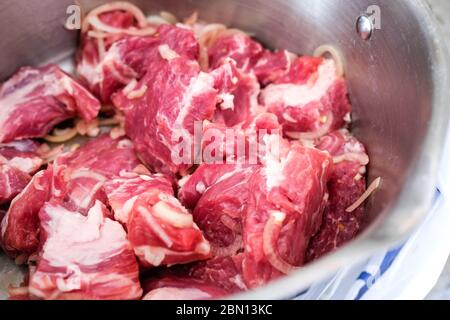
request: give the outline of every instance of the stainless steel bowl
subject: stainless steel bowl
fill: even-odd
[[[249,31],[269,47],[284,48],[297,53],[310,54],[318,45],[331,44],[339,49],[345,58],[346,72],[354,110],[353,132],[368,146],[371,159],[369,179],[380,176],[384,179],[381,188],[367,204],[367,228],[357,239],[341,249],[298,271],[263,288],[241,295],[236,298],[276,299],[292,297],[313,283],[333,273],[340,267],[354,263],[380,249],[397,243],[409,235],[425,216],[435,190],[438,162],[448,118],[449,68],[443,42],[426,4],[419,0],[398,1],[382,0],[240,0],[189,0],[143,0],[134,2],[148,13],[164,10],[181,17],[190,15],[196,9],[203,20],[222,23]],[[67,17],[66,8],[73,1],[63,0],[21,1],[1,1],[0,9],[0,79],[6,79],[21,65],[39,65],[50,61],[57,62],[72,56],[76,46],[77,32],[64,30],[63,25]],[[380,8],[381,28],[374,31],[369,40],[363,40],[356,30],[356,21],[372,4]],[[0,291],[5,290],[4,285],[14,278],[17,272],[0,257],[0,271],[12,268],[12,272],[0,274]],[[107,1],[80,1],[87,10]]]

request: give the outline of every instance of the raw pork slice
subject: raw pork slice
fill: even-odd
[[[208,258],[210,254],[210,245],[205,239],[201,231],[194,222],[192,216],[179,202],[173,195],[173,190],[171,180],[160,176],[141,176],[135,178],[119,179],[112,180],[106,188],[107,193],[117,218],[126,223],[128,238],[142,266],[147,267],[154,267],[165,265],[183,264]]]
[[[40,68],[23,67],[11,78],[0,87],[0,142],[8,142],[18,139],[43,137],[57,124],[72,117],[79,116],[88,121],[93,120],[97,115],[100,108],[100,102],[83,87],[55,65],[50,65]]]
[[[113,94],[134,80],[139,80],[145,75],[149,62],[153,61],[159,54],[158,47],[164,45],[169,47],[178,54],[190,60],[197,60],[199,51],[198,44],[192,32],[186,29],[168,25],[162,25],[155,31],[155,35],[146,37],[133,36],[111,37],[105,51],[101,56],[95,55],[92,51],[92,40],[87,39],[84,47],[80,55],[80,60],[78,63],[78,72],[89,85],[89,87],[104,103],[109,103]]]
[[[195,122],[208,119],[212,119],[216,104],[216,91],[213,87],[214,81],[212,76],[201,71],[197,62],[186,58],[179,55],[166,45],[160,45],[159,50],[159,57],[147,65],[148,70],[144,78],[132,87],[132,92],[128,86],[114,97],[114,105],[124,112],[126,120],[125,128],[128,136],[133,140],[136,150],[141,158],[157,172],[185,175],[190,167],[194,164],[194,130]]]
[[[7,203],[23,190],[31,179],[31,175],[35,173],[41,166],[43,162],[38,153],[39,144],[29,140],[22,140],[0,145],[0,205]]]
[[[266,107],[268,111],[277,115],[286,136],[296,139],[315,139],[335,130],[342,128],[350,121],[351,106],[348,99],[348,91],[343,77],[337,74],[336,66],[334,60],[308,57],[301,57],[294,61],[288,73],[265,88],[262,92],[260,98],[260,103]]]
[[[224,165],[214,165],[202,164],[186,182],[179,192],[179,196],[182,202],[187,204],[189,207],[194,208],[193,213],[194,220],[204,233],[205,237],[210,243],[213,256],[227,256],[235,254],[243,249],[242,238],[242,223],[250,191],[248,188],[248,181],[255,170],[255,166]]]
[[[59,205],[49,203],[44,206],[40,213],[42,247],[39,252],[37,266],[30,269],[29,291],[32,297],[43,299],[140,299],[142,292],[139,281],[139,271],[137,262],[132,250],[126,238],[126,233],[120,223],[110,220],[106,209],[100,202],[96,202],[86,216],[79,213],[70,211]]]
[[[39,242],[39,219],[38,214],[45,202],[49,201],[53,168],[50,166],[45,170],[38,172],[32,179],[25,188],[12,202],[1,224],[1,243],[6,253],[11,257],[15,258],[22,254],[25,258],[20,260],[25,261],[26,257],[36,252]]]
[[[147,283],[146,286],[148,293],[144,296],[143,300],[208,300],[220,298],[229,294],[228,292],[216,286],[204,283],[195,279],[172,277],[165,277],[167,278],[158,279]]]
[[[334,158],[335,166],[328,183],[329,195],[329,201],[325,209],[323,219],[322,225],[318,234],[313,237],[308,249],[307,256],[308,261],[314,260],[344,244],[355,237],[360,229],[364,219],[364,206],[361,206],[352,212],[345,211],[366,191],[366,184],[365,173],[369,158],[363,145],[346,130],[341,130],[323,137],[319,142],[317,148],[328,151]]]
[[[249,184],[251,192],[247,207],[244,225],[244,248],[243,277],[246,284],[249,288],[258,287],[273,279],[289,272],[300,266],[304,263],[305,253],[310,239],[318,230],[322,221],[322,215],[328,196],[326,186],[332,167],[332,160],[327,153],[310,148],[306,148],[296,143],[289,143],[284,141],[279,148],[279,154],[269,152],[264,159],[264,166],[251,177]]]

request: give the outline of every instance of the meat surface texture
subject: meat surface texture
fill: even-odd
[[[286,136],[296,139],[316,139],[330,132],[344,127],[349,120],[351,108],[348,98],[347,88],[343,77],[337,74],[335,62],[329,59],[306,57],[299,57],[293,62],[289,72],[266,87],[260,97],[260,102],[268,111],[277,115]]]
[[[115,219],[125,224],[128,231],[128,238],[142,266],[147,268],[168,265],[183,264],[208,258],[210,254],[210,246],[203,236],[202,232],[194,222],[191,214],[180,203],[175,197],[171,178],[163,175],[141,175],[117,178],[106,183],[105,188],[109,202],[114,211]]]
[[[158,172],[185,175],[194,162],[194,126],[196,121],[212,119],[215,110],[217,93],[214,87],[214,80],[212,76],[201,71],[197,62],[178,55],[167,46],[159,46],[159,57],[150,63],[146,75],[133,88],[131,94],[128,86],[114,97],[114,104],[125,114],[126,122],[125,127],[127,134],[133,141],[137,152],[144,162]],[[180,146],[186,146],[184,153],[179,150]]]
[[[22,140],[20,141],[13,142],[6,144],[0,144],[0,205],[10,202],[14,197],[22,191],[31,179],[31,175],[35,173],[40,168],[43,163],[43,161],[39,155],[39,144],[29,140]]]
[[[56,201],[67,209],[86,214],[96,200],[107,202],[106,195],[103,188],[105,182],[117,176],[122,172],[132,172],[140,163],[135,154],[131,142],[126,139],[113,139],[108,135],[104,135],[91,141],[75,151],[64,154],[57,158],[53,165],[35,175],[33,179],[21,193],[13,200],[5,218],[2,223],[1,233],[3,246],[10,255],[15,256],[24,253],[28,255],[36,252],[39,242],[39,220],[38,215],[41,208],[45,203],[51,200]]]
[[[190,60],[196,60],[198,55],[198,44],[194,37],[193,33],[189,30],[169,25],[163,25],[154,31],[155,34],[144,37],[140,36],[115,36],[107,37],[108,41],[105,45],[105,52],[100,55],[96,52],[97,44],[97,40],[93,39],[86,35],[83,48],[79,54],[78,72],[94,93],[105,103],[110,103],[112,95],[134,80],[139,80],[145,75],[148,63],[155,59],[159,54],[158,47],[162,45],[167,46],[176,53]]]
[[[271,280],[288,273],[303,264],[305,260],[305,255],[309,240],[319,229],[322,219],[322,215],[328,196],[326,184],[330,175],[332,167],[332,161],[327,153],[293,143],[290,147],[281,146],[280,157],[276,158],[269,153],[266,157],[264,165],[259,171],[252,176],[249,182],[250,196],[247,207],[244,225],[244,246],[243,277],[247,286],[251,288],[260,286]]]
[[[98,201],[89,211],[86,217],[80,213],[70,211],[61,206],[48,203],[42,209],[39,214],[41,229],[42,247],[39,252],[39,259],[36,267],[30,269],[29,291],[32,297],[44,299],[140,299],[142,292],[139,281],[139,271],[135,256],[126,238],[126,232],[120,224],[107,218],[106,208]]]
[[[348,131],[344,130],[340,130],[323,137],[320,141],[317,147],[322,150],[328,151],[334,158],[334,169],[328,182],[329,200],[325,209],[322,225],[318,234],[313,237],[308,248],[307,259],[309,261],[316,259],[334,250],[354,238],[359,231],[364,220],[364,209],[363,205],[351,212],[346,211],[366,190],[366,181],[365,177],[366,169],[369,160],[364,147],[358,140],[350,135]]]
[[[204,233],[206,238],[211,244],[212,254],[217,257],[234,255],[243,249],[242,236],[242,223],[250,191],[248,187],[248,181],[255,170],[255,166],[226,165],[214,165],[202,164],[186,182],[179,192],[179,196],[182,202],[193,209],[193,216],[196,223]]]
[[[87,121],[93,120],[98,114],[100,107],[99,101],[88,91],[58,67],[53,65],[40,68],[23,67],[11,78],[0,87],[0,142],[10,142],[17,139],[43,137],[57,124],[67,119],[79,116]]]

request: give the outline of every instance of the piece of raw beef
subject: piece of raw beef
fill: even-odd
[[[57,204],[47,203],[39,212],[42,245],[39,251],[37,265],[30,268],[29,292],[33,298],[46,299],[140,299],[142,292],[139,281],[139,271],[137,261],[127,240],[126,232],[120,224],[108,218],[109,214],[103,204],[96,202],[86,215],[71,211]]]
[[[313,237],[307,251],[307,260],[310,261],[318,258],[344,244],[355,237],[360,229],[364,219],[364,206],[362,205],[353,211],[348,213],[346,209],[350,207],[366,190],[366,184],[365,173],[369,158],[363,145],[346,130],[341,130],[322,137],[318,143],[317,148],[328,151],[333,156],[335,165],[328,184],[329,196],[329,200],[324,212],[323,221],[319,233]]]
[[[75,211],[86,214],[97,199],[107,204],[107,199],[103,187],[105,182],[118,176],[122,173],[131,172],[141,164],[135,154],[130,140],[122,138],[114,139],[107,134],[92,140],[77,150],[59,156],[47,170],[38,173],[23,191],[14,199],[2,224],[1,232],[3,245],[11,256],[16,256],[22,253],[29,255],[36,251],[39,243],[38,235],[39,231],[39,223],[38,214],[41,207],[52,198],[69,210]]]
[[[14,198],[1,224],[1,244],[6,253],[11,257],[15,258],[22,254],[24,255],[24,259],[20,259],[25,261],[28,256],[36,252],[39,242],[39,219],[38,215],[41,208],[50,197],[52,176],[53,171],[50,165],[46,170],[41,171],[36,174],[21,193]]]
[[[334,60],[328,59],[308,57],[304,56],[296,59],[290,68],[289,72],[262,90],[260,98],[260,103],[265,106],[267,111],[276,114],[283,127],[284,134],[290,138],[313,140],[333,131],[344,127],[350,120],[351,105],[349,101],[347,88],[343,77],[338,74]]]
[[[0,205],[8,203],[18,194],[23,190],[31,179],[31,175],[35,173],[40,168],[43,163],[43,161],[39,155],[39,144],[29,140],[21,140],[5,144],[0,144]]]
[[[131,93],[128,86],[116,94],[113,100],[115,106],[125,114],[125,127],[127,135],[132,139],[136,150],[142,160],[157,172],[185,175],[194,163],[195,154],[194,127],[197,121],[201,126],[203,120],[212,120],[216,105],[217,92],[214,88],[214,80],[212,76],[201,71],[197,62],[179,55],[166,45],[160,45],[158,57],[148,63],[146,75],[138,83],[134,84]]]
[[[143,298],[143,300],[208,300],[220,298],[229,294],[230,293],[225,290],[210,284],[206,284],[199,280],[180,277],[165,277],[167,278],[156,279],[150,282],[146,283],[146,288],[148,292]]]
[[[328,194],[326,184],[332,171],[332,160],[327,153],[311,148],[306,148],[295,142],[281,141],[277,154],[269,151],[264,159],[263,166],[250,178],[249,187],[251,191],[246,210],[243,232],[244,246],[243,275],[244,281],[249,288],[261,286],[271,280],[288,273],[304,263],[306,250],[310,239],[318,231],[322,221],[322,213],[327,202]]]
[[[192,32],[186,29],[168,25],[161,25],[155,32],[155,34],[150,36],[116,36],[108,38],[108,42],[105,46],[105,52],[100,55],[93,50],[96,46],[96,40],[87,37],[83,48],[79,54],[78,68],[78,72],[82,78],[88,85],[91,90],[105,103],[110,103],[113,94],[133,81],[139,80],[146,74],[148,64],[156,58],[159,53],[158,47],[162,45],[167,46],[176,53],[190,60],[197,60],[199,48],[196,40]]]
[[[55,64],[39,68],[23,67],[13,76],[0,87],[0,143],[7,142],[20,139],[42,137],[49,133],[53,127],[64,120],[78,116],[87,121],[93,120],[97,115],[100,109],[100,103],[93,95],[63,71]]]
[[[175,197],[171,179],[160,175],[140,175],[136,177],[117,178],[107,183],[105,189],[110,203],[117,219],[125,224],[128,232],[128,238],[142,266],[147,267],[155,267],[166,265],[184,264],[198,260],[209,258],[210,254],[210,245],[205,239],[201,231],[194,222],[191,214],[180,203]]]
[[[243,249],[242,236],[242,224],[250,191],[248,188],[248,182],[256,167],[247,165],[246,166],[221,164],[216,165],[202,164],[184,184],[179,193],[179,197],[184,204],[193,209],[193,214],[194,220],[199,227],[204,233],[206,239],[210,242],[212,255],[216,257],[234,255]]]

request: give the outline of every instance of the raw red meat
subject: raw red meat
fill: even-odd
[[[266,107],[268,112],[276,114],[283,127],[284,132],[288,137],[298,139],[316,139],[330,132],[344,127],[350,120],[351,106],[349,102],[347,88],[343,77],[338,75],[334,61],[320,58],[300,57],[295,61],[286,75],[278,79],[263,90],[260,97],[260,102]]]
[[[346,130],[340,130],[323,137],[319,142],[317,148],[328,151],[334,158],[335,166],[328,183],[329,195],[329,200],[324,212],[323,221],[319,233],[312,238],[307,253],[307,262],[316,259],[344,244],[355,237],[360,229],[364,219],[364,206],[361,206],[352,212],[346,212],[346,209],[352,205],[366,190],[366,181],[365,177],[366,169],[369,159],[366,153],[364,146]]]
[[[241,72],[236,66],[235,61],[227,57],[221,65],[210,73],[215,78],[215,87],[219,92],[218,98],[219,100],[218,107],[214,119],[214,123],[222,123],[229,127],[241,124],[246,125],[252,121],[255,116],[259,114],[262,110],[258,103],[258,96],[260,92],[260,86],[254,74]]]
[[[68,153],[57,158],[54,163],[54,173],[52,197],[60,199],[68,209],[81,212],[86,213],[96,200],[100,200],[106,204],[106,196],[103,189],[104,182],[119,176],[122,173],[131,172],[140,165],[140,161],[136,156],[133,149],[133,145],[130,140],[124,138],[114,139],[107,134],[92,140],[74,152]]]
[[[289,272],[304,263],[304,257],[309,240],[319,229],[322,219],[322,213],[327,201],[328,194],[325,186],[332,169],[332,160],[327,153],[311,148],[305,148],[296,143],[291,143],[282,142],[279,151],[279,155],[268,153],[264,160],[264,167],[258,170],[251,178],[249,182],[249,188],[251,192],[247,207],[244,225],[244,248],[243,277],[247,286],[251,288],[260,286],[271,280]]]
[[[194,222],[192,216],[179,202],[173,195],[171,180],[160,177],[145,177],[141,183],[149,188],[142,194],[140,189],[136,188],[136,179],[129,183],[125,181],[122,190],[128,193],[128,200],[122,203],[133,205],[131,210],[125,207],[120,208],[123,214],[128,216],[127,226],[128,232],[128,238],[142,266],[147,267],[154,267],[166,265],[182,264],[209,258],[210,254],[210,246],[203,236],[202,232]],[[116,194],[115,198],[125,200],[125,194],[120,195]]]
[[[0,87],[0,142],[8,142],[19,139],[38,137],[43,137],[57,124],[72,117],[79,116],[88,121],[93,120],[97,115],[100,108],[100,102],[83,87],[54,64],[40,68],[23,67],[11,78]]]
[[[295,61],[296,57],[295,55],[285,50],[273,52],[266,50],[259,58],[253,68],[253,71],[262,85],[267,85],[281,78],[287,74],[291,70],[292,62]]]
[[[139,299],[143,293],[140,286],[138,264],[131,248],[126,238],[126,233],[120,224],[107,218],[108,214],[106,209],[100,202],[96,202],[86,216],[79,213],[70,211],[59,205],[48,203],[43,207],[39,214],[41,229],[41,235],[42,247],[39,252],[37,266],[30,269],[29,291],[32,297],[43,299]]]
[[[247,35],[245,33],[228,30],[220,34],[220,35],[211,46],[208,51],[210,68],[215,69],[219,67],[229,58],[233,59],[236,63],[239,69],[247,73],[253,70],[255,65],[264,51],[263,47],[257,42],[252,39]]]
[[[22,254],[27,256],[33,254],[36,250],[39,244],[39,219],[38,214],[43,205],[50,198],[52,174],[52,168],[51,166],[45,170],[38,172],[32,179],[26,187],[12,202],[9,209],[2,222],[1,227],[1,244],[10,257],[16,257]]]
[[[0,205],[7,203],[23,190],[31,179],[31,175],[35,173],[39,169],[43,162],[38,153],[39,144],[29,140],[23,140],[0,145]]]
[[[242,271],[243,254],[215,258],[205,261],[198,262],[191,267],[188,274],[191,278],[200,280],[205,283],[217,286],[227,291],[229,294],[236,293],[247,290],[247,287],[243,280]]]
[[[132,92],[125,88],[114,97],[114,105],[124,112],[126,120],[125,128],[128,136],[133,140],[136,150],[141,158],[157,172],[185,175],[194,162],[194,126],[196,121],[212,119],[216,104],[216,91],[213,87],[214,83],[213,77],[201,71],[197,62],[178,55],[167,46],[159,46],[160,56],[147,66],[148,70],[144,78],[135,85]]]
[[[83,49],[78,64],[78,72],[89,85],[89,87],[104,103],[109,103],[113,94],[134,80],[139,80],[146,74],[148,62],[149,63],[159,56],[158,46],[165,45],[178,54],[190,60],[197,60],[199,49],[198,44],[192,32],[188,30],[169,25],[161,25],[156,31],[154,36],[143,37],[117,36],[109,39],[107,50],[101,57],[92,54],[92,40],[88,38],[86,44]]]
[[[179,196],[182,202],[188,205],[188,207],[194,208],[193,213],[194,220],[204,233],[205,237],[210,243],[213,256],[227,256],[235,254],[243,248],[242,239],[242,223],[249,195],[248,181],[255,170],[255,166],[224,165],[214,165],[202,164],[186,182],[180,191]]]
[[[262,113],[251,119],[251,122],[230,127],[222,123],[217,123],[205,121],[203,125],[203,131],[201,144],[202,146],[202,161],[209,164],[225,163],[234,164],[250,164],[252,165],[260,163],[260,158],[264,153],[266,148],[264,139],[268,135],[281,135],[282,130],[276,116],[270,113]]]
[[[69,210],[80,212],[86,214],[97,199],[107,203],[106,195],[103,189],[103,184],[110,179],[117,177],[122,173],[131,172],[141,164],[133,152],[133,147],[130,141],[126,139],[113,139],[108,135],[104,135],[98,138],[94,139],[75,151],[62,155],[55,160],[53,166],[37,174],[24,190],[14,199],[2,224],[2,243],[7,252],[12,256],[16,256],[21,253],[28,255],[36,252],[39,242],[39,224],[38,213],[42,206],[51,199],[63,205]]]
[[[165,277],[167,278],[158,279],[145,284],[148,292],[144,297],[143,300],[207,300],[220,298],[229,294],[227,291],[213,285],[206,284],[198,280],[181,277]]]
[[[104,186],[108,201],[113,210],[115,220],[128,225],[130,214],[138,197],[145,193],[161,193],[169,195],[173,194],[173,187],[171,181],[168,177],[159,174],[149,175],[127,174],[126,177],[120,177],[107,181]]]

